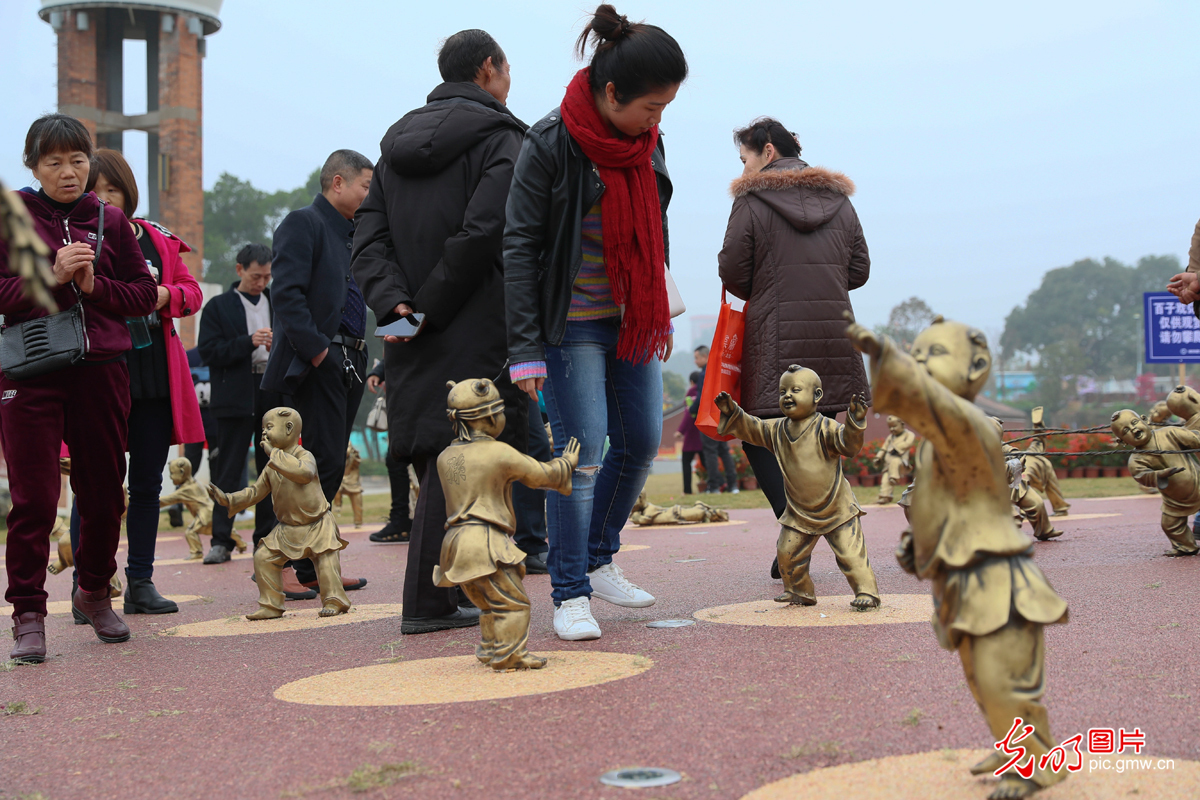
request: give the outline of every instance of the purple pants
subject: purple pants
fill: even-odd
[[[92,593],[106,587],[116,571],[116,556],[125,504],[122,486],[126,472],[127,420],[130,407],[129,372],[123,361],[103,364],[80,364],[32,379],[16,382],[0,376],[0,441],[8,466],[12,508],[8,516],[6,560],[8,587],[5,596],[16,614],[31,612],[46,614],[47,595],[44,586],[50,550],[49,532],[54,525],[60,491],[59,456],[62,442],[67,443],[72,461],[71,483],[81,517],[80,539],[75,561],[80,587]]]

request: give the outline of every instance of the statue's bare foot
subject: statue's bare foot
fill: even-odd
[[[852,610],[861,611],[867,611],[877,609],[880,605],[880,599],[864,594],[858,594],[851,603]]]
[[[317,613],[319,617],[330,617],[345,613],[349,610],[349,607],[344,607],[339,604],[334,603],[330,603],[323,606],[321,610]]]
[[[1164,555],[1171,558],[1179,557],[1194,556],[1200,553],[1200,550],[1189,552],[1177,550],[1173,550],[1165,552]]]
[[[504,671],[534,669],[541,669],[546,665],[547,659],[533,655],[529,653],[525,653],[519,660],[506,663],[491,663],[492,668],[498,671]]]
[[[1006,773],[1000,780],[998,787],[988,796],[989,800],[1019,800],[1030,796],[1040,789],[1033,781],[1022,778],[1018,775],[1011,773]]]
[[[807,597],[790,591],[786,591],[773,599],[776,602],[797,605],[811,606],[817,604],[816,598],[812,597]]]
[[[203,553],[190,552],[186,558],[186,560],[195,560],[203,558]]]
[[[1043,535],[1035,536],[1040,541],[1048,541],[1063,535],[1063,531],[1055,529],[1053,529]]]
[[[998,769],[1008,760],[1000,751],[995,751],[973,766],[969,770],[972,775],[981,775],[995,772]]]
[[[475,653],[476,658],[482,663],[489,666],[492,659],[493,650],[490,648],[481,643],[476,646]]]
[[[254,621],[281,618],[283,615],[283,611],[271,608],[263,607],[257,611],[246,616],[246,619]]]
[[[886,505],[892,503],[894,498],[891,496],[879,496],[876,501],[878,505]]]
[[[1069,516],[1069,509],[1064,509],[1060,510],[1057,510],[1053,512],[1052,516],[1059,517],[1065,517]]]

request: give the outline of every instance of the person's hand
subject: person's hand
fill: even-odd
[[[849,324],[846,330],[846,335],[858,351],[873,358],[878,358],[882,351],[882,344],[873,332],[861,325],[857,324],[854,320],[853,314],[849,311],[843,311],[843,317]]]
[[[264,328],[256,330],[251,336],[252,343],[255,347],[260,346],[266,346],[269,350],[273,336],[271,328]]]
[[[93,262],[89,261],[86,265],[78,269],[74,274],[73,279],[82,294],[86,296],[91,295],[94,290],[95,283],[94,266]]]
[[[664,363],[669,360],[673,352],[673,343],[674,337],[673,333],[668,335],[667,346],[666,351],[662,359]]]
[[[157,290],[158,294],[157,302],[155,308],[159,310],[165,307],[169,303],[170,297],[170,291],[165,287],[159,286]]]
[[[400,303],[393,309],[393,313],[397,314],[401,317],[406,317],[416,312],[406,303]],[[383,341],[389,343],[402,343],[410,341],[412,337],[383,336]]]
[[[679,431],[675,431],[674,434],[674,438],[678,440],[682,440],[683,436]]]
[[[722,391],[715,399],[715,404],[720,411],[726,415],[732,415],[737,405],[729,393]]]
[[[1200,276],[1195,273],[1184,272],[1172,276],[1167,285],[1167,290],[1178,297],[1181,303],[1190,304],[1200,299]]]
[[[94,260],[94,251],[89,245],[83,242],[75,242],[64,246],[56,252],[53,270],[56,279],[60,285],[64,285],[72,281],[77,271],[88,266]]]
[[[577,438],[571,437],[564,449],[563,458],[569,465],[573,471],[578,465],[579,459],[580,446]]]
[[[383,383],[378,376],[371,374],[366,378],[366,388],[373,394],[378,394],[384,384]]]
[[[320,353],[311,360],[312,367],[319,367],[321,363],[325,360],[329,352],[329,348],[327,347]]]
[[[522,379],[517,382],[517,386],[535,401],[538,399],[538,392],[544,387],[545,377],[539,377],[537,378],[530,378]]]
[[[865,396],[861,394],[855,394],[852,398],[847,412],[858,422],[863,422],[867,416],[868,407]]]

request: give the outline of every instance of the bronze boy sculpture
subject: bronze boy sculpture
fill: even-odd
[[[846,334],[871,359],[873,392],[877,409],[899,415],[924,437],[917,449],[910,516],[911,529],[902,535],[897,557],[902,569],[932,581],[935,629],[942,647],[959,652],[966,680],[997,742],[1004,739],[1018,716],[1035,731],[1021,742],[1032,757],[1030,778],[1006,771],[991,798],[1021,798],[1061,780],[1066,774],[1036,768],[1038,759],[1054,747],[1046,711],[1040,700],[1044,692],[1044,625],[1067,621],[1067,607],[1032,560],[1032,542],[1015,526],[1000,436],[991,420],[972,402],[990,372],[991,356],[981,331],[939,318],[914,341],[911,355],[861,325],[851,323]],[[971,769],[976,775],[997,770],[1009,760],[999,750]]]
[[[191,462],[185,458],[178,458],[169,462],[169,473],[173,484],[177,487],[175,491],[160,498],[160,507],[167,507],[179,503],[185,506],[194,519],[185,530],[184,534],[189,547],[189,559],[198,559],[203,557],[203,549],[200,536],[212,536],[212,522],[213,502],[207,491],[193,478]],[[235,530],[230,533],[238,551],[244,553],[248,547]]]
[[[525,555],[510,538],[515,529],[515,515],[512,504],[512,485],[516,480],[532,488],[550,488],[568,496],[572,489],[571,475],[578,462],[579,444],[573,437],[565,447],[563,456],[543,463],[521,453],[509,445],[496,440],[506,425],[503,399],[490,379],[449,382],[448,413],[458,438],[437,457],[437,470],[446,499],[447,523],[439,564],[433,568],[434,583],[446,587],[459,585],[480,611],[481,642],[476,649],[477,659],[494,670],[537,669],[546,665],[546,659],[530,654],[526,648],[531,607],[523,585]]]
[[[349,544],[341,538],[329,504],[321,490],[314,456],[299,445],[302,421],[298,412],[290,408],[275,408],[264,414],[261,447],[270,459],[254,485],[229,495],[211,484],[208,490],[217,503],[228,508],[230,517],[271,495],[278,524],[261,542],[254,554],[255,573],[259,591],[259,610],[247,616],[251,621],[283,617],[284,597],[281,587],[281,571],[288,561],[307,558],[312,560],[316,570],[323,607],[318,614],[323,617],[344,613],[352,606],[343,588],[340,570],[340,551]]]
[[[893,487],[901,482],[902,478],[911,474],[909,454],[916,441],[916,436],[906,429],[904,422],[898,417],[892,415],[887,418],[889,433],[875,458],[876,465],[882,469],[882,476],[877,503],[883,505],[893,501]]]
[[[801,605],[814,605],[817,601],[810,571],[811,552],[823,537],[835,552],[837,563],[856,595],[851,606],[860,612],[880,606],[877,581],[869,561],[859,517],[863,514],[842,471],[841,457],[855,457],[862,447],[867,407],[863,396],[853,396],[844,426],[816,411],[823,392],[820,377],[811,370],[792,364],[780,379],[780,406],[784,418],[764,420],[745,413],[728,393],[722,392],[714,401],[721,412],[719,433],[732,434],[746,442],[771,450],[778,460],[784,477],[787,501],[777,545],[778,564],[785,590],[775,601]]]
[[[1200,511],[1200,461],[1195,453],[1185,453],[1160,455],[1137,452],[1129,457],[1128,465],[1133,478],[1141,485],[1158,489],[1162,497],[1161,527],[1174,548],[1166,556],[1192,556],[1199,552],[1193,533],[1188,526],[1188,518]],[[1200,434],[1185,427],[1171,426],[1152,430],[1146,419],[1132,410],[1126,409],[1113,414],[1111,425],[1113,434],[1125,443],[1139,451],[1200,449]]]
[[[355,528],[359,528],[363,520],[363,488],[360,475],[361,459],[360,453],[352,444],[348,444],[346,452],[346,460],[343,479],[341,484],[333,499],[333,504],[340,514],[343,497],[349,497]]]

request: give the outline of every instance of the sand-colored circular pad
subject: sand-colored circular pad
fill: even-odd
[[[968,768],[988,754],[986,750],[942,750],[941,751],[883,758],[815,770],[793,776],[764,786],[743,796],[742,800],[839,800],[852,796],[866,798],[921,798],[925,800],[983,800],[997,787],[998,779],[990,776],[980,777],[969,775]],[[1034,795],[1039,800],[1126,800],[1132,796],[1142,800],[1193,797],[1200,795],[1200,762],[1173,759],[1174,769],[1152,770],[1140,769],[1119,773],[1114,769],[1089,772],[1086,753],[1083,770],[1068,776],[1066,780]],[[1125,758],[1148,759],[1158,764],[1159,756],[1103,756],[1110,759]]]
[[[650,549],[650,545],[628,544],[622,544],[618,552],[627,552]]]
[[[748,525],[748,521],[732,519],[722,522],[702,522],[678,524],[640,526],[629,523],[622,531],[685,531],[689,529],[704,529],[737,525]]]
[[[696,618],[703,621],[727,624],[788,627],[814,627],[922,622],[928,624],[932,615],[932,599],[928,594],[894,595],[884,594],[881,599],[881,608],[860,613],[851,608],[852,595],[818,597],[818,604],[814,606],[789,605],[766,600],[701,609],[693,614]]]
[[[1104,518],[1123,516],[1119,513],[1083,513],[1079,514],[1070,514],[1066,516],[1054,516],[1050,518],[1051,522],[1055,524]]]
[[[71,612],[71,600],[62,600],[60,601],[52,601],[47,603],[47,611],[48,615],[64,614]],[[202,596],[194,595],[168,595],[164,598],[173,601],[179,604],[200,600]],[[10,606],[0,606],[0,616],[7,615],[11,615],[14,609]],[[114,606],[117,607],[117,601],[114,601]]]
[[[492,700],[549,693],[592,686],[638,675],[654,665],[650,659],[632,654],[592,651],[535,651],[535,655],[550,659],[543,669],[499,673],[481,664],[473,655],[425,659],[361,667],[327,673],[295,681],[278,688],[274,694],[277,699],[300,704],[334,706],[400,706]]]
[[[318,617],[320,609],[315,607],[286,612],[282,618],[253,621],[247,620],[242,612],[225,618],[181,625],[159,632],[162,636],[195,637],[209,637],[266,634],[335,626],[376,620],[401,615],[402,604],[368,604],[352,606],[349,612],[329,617]]]
[[[202,559],[198,558],[192,559],[184,558],[155,560],[154,565],[159,566],[198,565],[203,564]],[[231,560],[245,560],[252,559],[253,555],[248,549],[246,553],[240,553],[234,552],[231,556]]]

